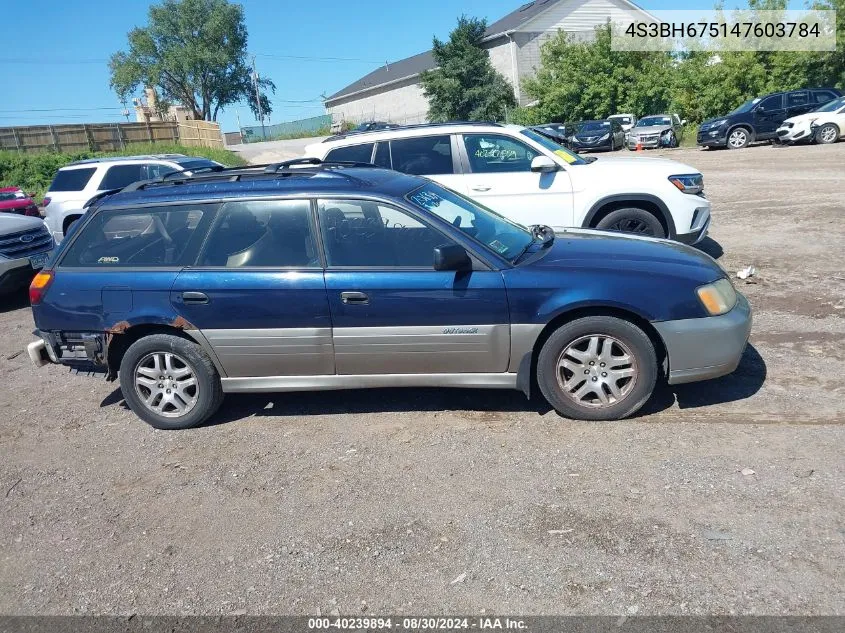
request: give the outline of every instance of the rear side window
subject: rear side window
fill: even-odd
[[[218,219],[211,231],[200,258],[200,265],[233,268],[264,267],[293,267],[308,268],[321,267],[312,229],[310,202],[306,200],[280,200],[276,201],[262,201],[228,202],[221,208]]]
[[[448,135],[429,137],[400,139],[391,141],[391,149],[393,168],[404,173],[416,175],[454,174],[450,139]]]
[[[96,168],[84,168],[64,169],[57,172],[50,186],[49,191],[54,192],[63,192],[80,191],[84,190],[87,184],[97,169]]]
[[[103,269],[131,267],[179,267],[192,264],[211,214],[211,205],[185,205],[129,210],[106,211],[99,213],[86,224],[61,261],[62,267],[81,267]]]
[[[372,142],[367,144],[357,145],[333,149],[327,155],[325,161],[332,161],[371,162],[374,145]]]
[[[807,91],[800,91],[787,94],[787,107],[796,107],[805,105],[809,103],[809,96]]]
[[[99,189],[112,189],[123,188],[134,182],[146,179],[147,170],[145,165],[139,164],[131,165],[115,165],[108,168]]]

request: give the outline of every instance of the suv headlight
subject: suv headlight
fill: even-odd
[[[727,123],[727,119],[719,119],[710,123],[710,127],[712,128],[716,128],[720,127],[726,123]]]
[[[736,305],[737,299],[737,294],[730,280],[725,277],[715,282],[697,288],[696,292],[702,304],[708,313],[712,316],[717,316],[728,312]]]
[[[674,175],[669,177],[670,182],[674,185],[681,191],[688,194],[700,194],[703,190],[703,175],[699,173],[697,174],[690,174]]]

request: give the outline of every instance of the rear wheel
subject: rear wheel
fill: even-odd
[[[815,138],[816,142],[820,144],[830,144],[836,142],[840,135],[840,131],[837,125],[833,123],[827,123],[816,129]]]
[[[604,230],[610,230],[660,238],[665,238],[665,232],[658,218],[648,211],[635,207],[618,209],[613,211],[606,216],[597,224],[596,228]]]
[[[622,319],[606,316],[580,318],[563,326],[553,333],[540,350],[537,367],[537,380],[541,391],[553,408],[564,417],[585,420],[617,420],[631,415],[641,408],[652,394],[658,373],[655,350],[648,336],[635,325]]]
[[[218,409],[224,398],[219,376],[210,358],[199,345],[183,338],[167,334],[155,334],[140,339],[131,345],[123,356],[119,373],[121,389],[126,402],[136,415],[154,427],[161,429],[185,429],[194,427],[202,423]]]

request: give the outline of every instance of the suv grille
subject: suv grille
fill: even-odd
[[[22,231],[0,236],[0,255],[10,259],[15,259],[27,257],[50,250],[53,246],[53,239],[45,225],[38,228]]]

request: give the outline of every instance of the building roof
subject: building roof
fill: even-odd
[[[384,85],[407,77],[414,76],[426,70],[434,69],[436,65],[431,50],[392,63],[388,63],[349,85],[326,99],[327,102],[375,87]],[[517,28],[562,0],[536,0],[526,3],[487,27],[484,40],[493,39]]]

